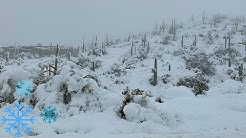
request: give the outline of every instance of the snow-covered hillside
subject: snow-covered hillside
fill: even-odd
[[[31,115],[35,116],[36,122],[30,125],[33,130],[22,137],[39,138],[47,137],[52,138],[87,138],[94,137],[109,138],[114,137],[121,138],[125,137],[144,138],[158,137],[163,138],[205,138],[209,137],[220,138],[242,138],[246,137],[246,86],[244,77],[246,57],[246,22],[242,17],[235,18],[217,15],[212,18],[207,18],[203,24],[201,20],[190,21],[186,23],[158,24],[153,32],[137,35],[131,35],[126,39],[113,42],[108,40],[101,45],[96,40],[92,45],[79,48],[78,57],[58,57],[57,75],[48,74],[47,68],[55,63],[55,56],[42,58],[28,58],[23,56],[17,59],[10,59],[7,63],[6,59],[1,59],[2,67],[0,77],[0,97],[1,103],[0,116],[8,116],[4,111],[7,106],[14,107],[13,103],[18,101],[33,108]],[[17,82],[23,80],[31,80],[34,89],[30,97],[20,99],[15,91]],[[43,108],[49,105],[57,109],[59,115],[58,120],[50,124],[45,123],[40,115]],[[4,132],[5,124],[0,124],[0,138],[12,137],[12,135]],[[154,72],[157,72],[157,85],[154,84]],[[158,67],[154,69],[155,59]]]

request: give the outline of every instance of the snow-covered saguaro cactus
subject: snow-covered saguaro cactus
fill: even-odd
[[[181,45],[183,48],[184,44],[183,36],[182,34]]]
[[[157,59],[155,57],[154,68],[152,70],[153,74],[154,73],[152,85],[156,86],[157,84]]]
[[[245,38],[243,43],[245,47],[245,52],[246,50],[246,31],[245,34]]]
[[[231,42],[231,35],[229,35],[228,38],[229,41],[228,44],[230,50]]]
[[[240,65],[238,70],[239,78],[238,80],[241,81],[243,80],[243,64],[241,62],[241,65]]]
[[[146,32],[143,38],[142,36],[142,46],[146,47],[145,46],[147,41],[146,34]]]
[[[6,60],[8,63],[9,59],[9,52],[6,52]]]
[[[71,55],[70,51],[67,55],[67,59],[70,60],[71,59]]]
[[[231,67],[231,58],[229,58],[228,65],[228,67]]]
[[[132,40],[131,51],[131,56],[133,56],[133,42]]]
[[[226,49],[227,41],[228,37],[224,36],[223,39],[225,39],[225,47]]]
[[[193,42],[193,46],[196,46],[197,42],[197,36],[195,34],[194,38],[195,36],[195,40]]]
[[[50,65],[49,71],[50,72],[48,73],[53,72],[54,75],[57,75],[57,69],[58,59],[59,51],[59,47],[57,43],[56,56],[55,61],[55,65],[54,66]],[[53,71],[51,71],[51,68],[53,68]]]

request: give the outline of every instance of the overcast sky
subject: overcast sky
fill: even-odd
[[[81,44],[83,36],[86,35],[86,38],[91,40],[92,36],[98,35],[100,38],[107,33],[115,37],[121,36],[125,36],[130,33],[139,32],[143,32],[151,30],[154,26],[156,20],[160,21],[163,19],[167,20],[172,18],[176,18],[179,20],[185,20],[185,17],[190,18],[193,13],[197,16],[202,14],[205,9],[208,14],[216,13],[218,12],[230,15],[246,15],[246,0],[0,0],[0,45],[13,45],[14,43],[30,45],[38,43],[48,44],[52,42],[55,43],[71,45],[77,45]]]

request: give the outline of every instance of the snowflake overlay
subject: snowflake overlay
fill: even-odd
[[[19,81],[17,84],[16,89],[17,95],[21,97],[21,98],[25,98],[26,96],[30,96],[32,90],[33,90],[32,86],[32,82],[27,80],[21,80],[23,81]]]
[[[14,103],[15,105],[16,110],[14,111],[9,107],[6,108],[4,112],[9,114],[8,116],[13,118],[4,118],[6,117],[2,116],[2,124],[7,123],[5,122],[10,122],[6,128],[5,126],[5,132],[9,133],[10,135],[11,131],[16,129],[15,136],[19,137],[23,136],[21,132],[21,130],[25,130],[23,131],[27,134],[32,130],[29,126],[28,128],[28,124],[24,122],[32,122],[30,123],[34,124],[35,120],[34,116],[33,116],[29,118],[25,118],[23,117],[27,117],[30,112],[31,114],[32,110],[27,106],[25,107],[18,103]]]
[[[43,109],[41,114],[39,115],[41,116],[43,121],[50,124],[53,122],[55,122],[57,120],[58,116],[57,110],[51,106],[49,106]]]

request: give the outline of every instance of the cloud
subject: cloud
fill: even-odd
[[[151,30],[154,25],[156,20],[168,20],[172,18],[176,18],[180,20],[185,20],[185,18],[190,18],[191,14],[201,15],[204,9],[209,14],[220,12],[232,15],[243,15],[246,11],[244,7],[246,3],[245,0],[163,0],[20,0],[0,1],[0,20],[1,18],[0,27],[1,32],[0,35],[0,44],[7,45],[11,45],[16,42],[22,44],[49,43],[51,42],[72,45],[79,45],[84,35],[86,35],[88,40],[93,36],[98,35],[102,39],[106,33],[108,33],[116,37],[121,36],[125,36],[130,33],[143,32]]]

